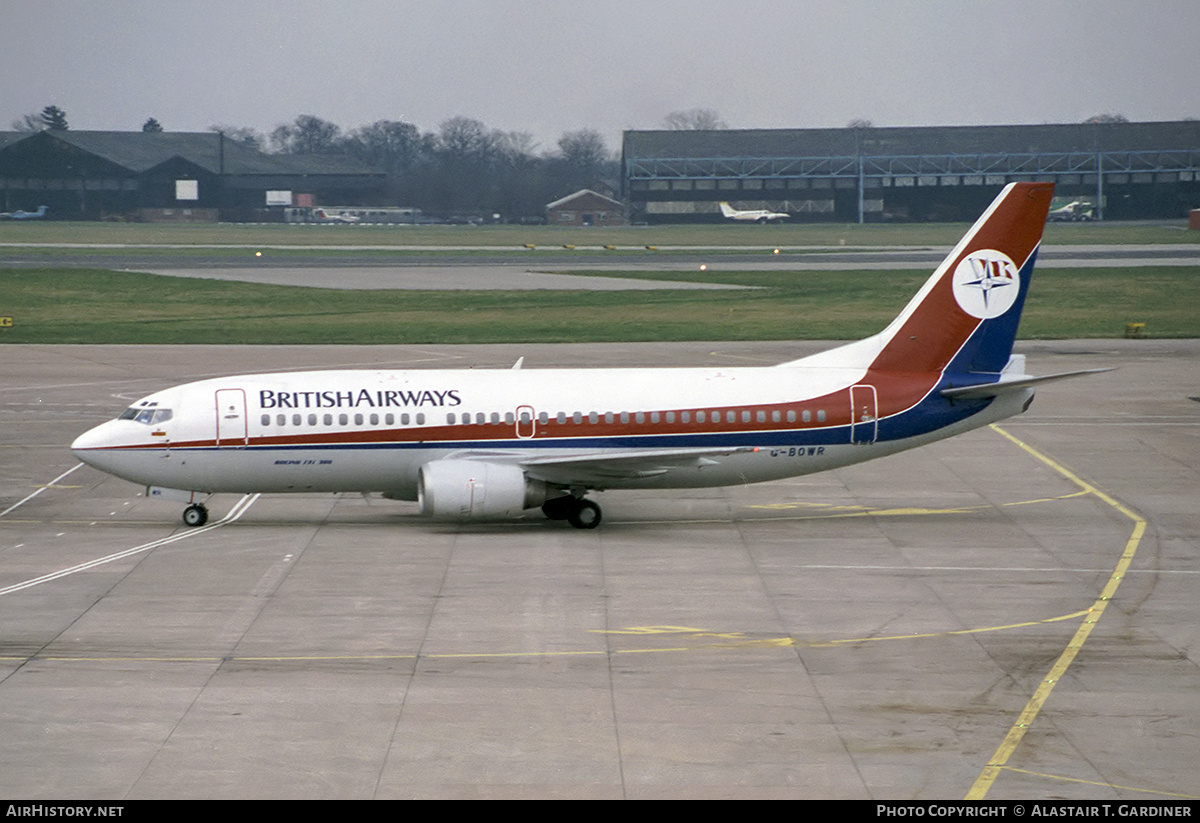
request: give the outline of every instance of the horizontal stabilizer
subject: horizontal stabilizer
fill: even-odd
[[[1074,377],[1111,371],[1110,368],[1095,369],[1067,372],[1041,376],[1019,376],[1011,378],[1002,378],[996,382],[966,386],[946,388],[939,393],[943,396],[952,399],[976,399],[992,397],[1044,383]]]

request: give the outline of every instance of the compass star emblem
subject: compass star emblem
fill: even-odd
[[[987,249],[974,252],[962,259],[956,267],[953,276],[953,293],[960,307],[971,316],[982,319],[994,318],[1003,315],[1015,302],[1019,293],[1020,280],[1018,268],[1008,256],[996,250]]]

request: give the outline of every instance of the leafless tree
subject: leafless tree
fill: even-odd
[[[265,136],[251,127],[242,127],[217,124],[209,127],[208,131],[224,134],[224,139],[241,144],[259,151],[263,150],[266,144]]]
[[[11,126],[14,131],[25,132],[35,132],[44,130],[45,128],[39,113],[30,113],[12,121]]]
[[[715,110],[704,108],[695,108],[687,110],[670,112],[664,119],[664,127],[669,130],[720,130],[729,129],[728,125]]]
[[[298,116],[292,124],[278,126],[270,135],[272,146],[281,153],[290,154],[323,154],[338,153],[340,149],[339,140],[341,128],[335,124],[315,116],[306,114]]]
[[[422,138],[417,126],[401,121],[381,120],[350,132],[343,142],[349,153],[391,173],[399,173],[415,164],[422,150]]]
[[[581,130],[564,133],[557,143],[564,160],[571,166],[590,169],[597,168],[610,161],[612,156],[599,132],[592,129],[581,129]]]
[[[440,123],[437,138],[437,149],[444,159],[453,162],[481,163],[490,160],[497,149],[500,141],[500,133],[490,129],[481,121],[461,116],[456,116]]]

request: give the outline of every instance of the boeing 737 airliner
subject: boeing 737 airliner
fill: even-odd
[[[496,370],[326,371],[235,376],[196,382],[156,392],[78,438],[71,447],[79,460],[146,487],[149,495],[188,502],[183,522],[195,527],[207,521],[206,496],[226,492],[376,492],[393,499],[418,500],[423,514],[444,519],[506,518],[540,506],[545,515],[585,529],[599,525],[601,509],[585,496],[589,490],[704,487],[774,480],[857,463],[935,441],[1020,413],[1030,404],[1035,383],[1075,375],[1026,376],[1023,357],[1010,355],[1051,199],[1052,184],[1014,183],[1005,188],[893,322],[875,336],[774,367],[565,370]]]

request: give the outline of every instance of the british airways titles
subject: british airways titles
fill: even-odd
[[[383,408],[390,407],[457,406],[462,402],[457,390],[374,390],[361,389],[357,391],[281,391],[259,390],[259,404],[262,409],[348,408],[363,407]]]

